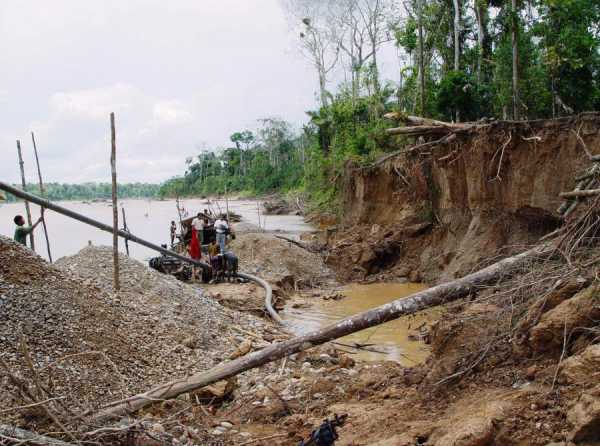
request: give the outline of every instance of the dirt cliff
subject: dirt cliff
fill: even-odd
[[[452,141],[400,152],[385,157],[367,168],[348,163],[342,186],[342,216],[340,230],[329,241],[333,252],[328,261],[346,279],[374,274],[384,270],[393,270],[392,277],[410,276],[429,280],[459,276],[505,247],[529,244],[558,225],[561,221],[557,209],[562,201],[557,194],[575,188],[575,177],[589,161],[575,133],[580,135],[592,153],[600,153],[600,114],[585,114],[575,117],[557,120],[526,122],[497,122],[476,126],[469,131],[459,133]]]

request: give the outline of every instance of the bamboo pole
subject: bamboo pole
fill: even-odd
[[[43,182],[39,160],[36,142],[33,130],[31,134],[34,151],[38,174],[40,194],[43,197],[45,197],[45,190]],[[46,244],[49,263],[53,262],[50,245],[47,227],[45,220],[44,211],[43,207],[41,211],[42,223]]]
[[[112,182],[112,199],[113,221],[113,257],[114,279],[114,290],[117,291],[120,289],[119,274],[118,243],[118,219],[117,196],[117,184],[116,161],[116,142],[115,119],[114,112],[110,114],[111,136],[111,158],[110,158]]]
[[[123,224],[123,229],[125,232],[129,232],[129,231],[126,220],[126,216],[124,207],[122,207],[121,210],[122,210]],[[129,239],[125,238],[125,245],[127,256],[131,256],[130,255],[128,240]]]
[[[26,191],[26,182],[25,177],[24,164],[20,142],[18,139],[16,142],[21,176],[22,186],[23,191]],[[32,223],[31,212],[29,202],[25,199],[25,204],[27,220],[29,226],[31,227]],[[30,247],[34,252],[35,250],[34,235],[33,231],[29,233],[30,243]]]
[[[496,282],[504,276],[508,276],[524,266],[529,261],[545,258],[554,251],[555,247],[549,243],[539,245],[532,249],[500,261],[462,278],[438,285],[407,297],[398,299],[386,304],[347,318],[323,328],[289,340],[273,344],[263,349],[199,373],[158,385],[147,391],[103,406],[89,417],[93,423],[98,423],[132,413],[156,402],[176,397],[238,374],[341,337],[438,305],[459,299],[471,293],[474,288]]]
[[[226,209],[226,213],[228,224],[230,224],[229,221],[229,209],[228,194],[227,181],[225,184],[225,193]]]

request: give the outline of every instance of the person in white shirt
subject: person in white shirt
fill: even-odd
[[[204,227],[203,216],[201,213],[198,213],[196,217],[193,219],[191,224],[194,231],[195,230],[196,231],[200,245],[204,244],[203,243],[203,231]]]
[[[221,215],[214,223],[214,227],[216,231],[216,240],[220,248],[220,251],[223,255],[225,252],[225,247],[227,235],[229,232],[229,227],[228,222],[226,216]]]

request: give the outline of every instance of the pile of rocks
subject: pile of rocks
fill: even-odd
[[[30,352],[34,368],[51,396],[61,398],[61,404],[73,411],[79,413],[144,390],[155,384],[210,368],[229,357],[243,339],[235,328],[241,326],[257,334],[273,332],[269,322],[227,309],[202,294],[201,290],[150,270],[145,265],[124,256],[120,257],[122,292],[112,292],[112,249],[88,247],[75,256],[60,260],[56,265],[50,265],[34,253],[9,239],[0,236],[0,357],[12,374],[32,383],[36,380],[23,353],[24,344]],[[13,382],[3,377],[0,381],[0,400],[6,408],[24,404]],[[22,425],[31,419],[22,411],[0,414],[0,420]]]

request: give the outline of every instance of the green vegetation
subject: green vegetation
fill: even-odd
[[[112,187],[110,183],[93,183],[73,184],[45,183],[46,196],[50,201],[69,200],[80,200],[111,199]],[[139,183],[131,183],[127,184],[118,184],[118,193],[120,198],[149,198],[156,197],[160,186],[155,184]],[[39,195],[39,187],[33,184],[28,184],[26,190],[31,193]],[[9,203],[17,200],[14,196],[8,194],[7,200]]]
[[[184,175],[166,182],[160,189],[160,196],[197,195],[242,191],[254,194],[295,191],[304,194],[315,204],[329,210],[334,209],[343,166],[350,161],[359,164],[367,163],[391,148],[382,131],[389,124],[381,116],[391,110],[444,120],[466,121],[484,118],[509,119],[551,118],[589,110],[600,110],[600,2],[596,0],[535,0],[528,2],[505,0],[410,0],[401,3],[382,0],[307,0],[286,3],[292,22],[299,32],[299,46],[316,70],[319,81],[320,109],[308,112],[308,122],[295,126],[277,119],[264,119],[257,130],[233,133],[230,147],[203,152],[190,162]],[[400,83],[385,83],[380,78],[377,57],[383,43],[392,38],[401,55]],[[334,93],[327,90],[328,74],[337,65],[348,81],[338,86]]]

